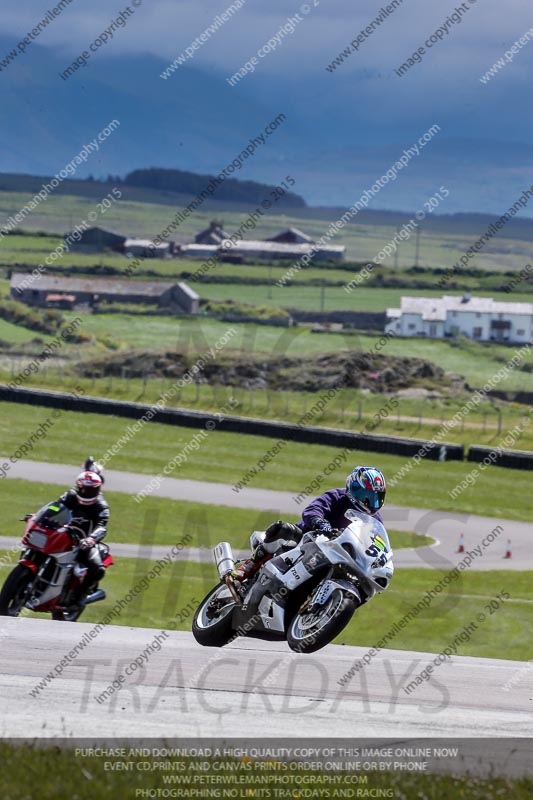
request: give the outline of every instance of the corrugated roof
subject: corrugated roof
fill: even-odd
[[[139,247],[143,247],[147,249],[152,247],[156,249],[166,249],[169,247],[169,243],[162,243],[155,245],[151,240],[134,238],[130,238],[125,241],[124,245],[125,249],[127,249],[134,246]]]
[[[269,238],[265,241],[275,241],[290,234],[297,238],[301,240],[301,243],[309,243],[313,241],[312,238],[300,230],[294,227],[291,227],[287,229],[282,231],[275,236]]]
[[[150,281],[126,279],[122,280],[117,279],[53,276],[42,274],[32,279],[31,288],[42,292],[57,293],[75,293],[84,292],[102,294],[132,295],[132,294],[158,297],[169,289],[177,285],[176,282],[160,281]],[[14,273],[11,279],[11,288],[16,289],[19,285],[23,290],[29,277],[28,273]]]
[[[209,244],[204,244],[190,243],[182,246],[182,252],[189,252],[193,253],[200,252],[216,253],[219,249],[219,245]]]
[[[313,249],[314,245],[304,244],[296,244],[280,243],[269,241],[264,241],[242,240],[234,243],[233,241],[228,239],[222,243],[222,250],[251,251],[256,251],[268,253],[277,253],[291,255],[304,255],[310,253]],[[329,245],[325,247],[316,247],[316,252],[327,252],[344,253],[347,248],[343,245]]]

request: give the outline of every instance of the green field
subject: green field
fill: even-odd
[[[351,311],[382,312],[391,307],[399,307],[403,295],[422,297],[442,297],[443,290],[392,288],[376,288],[363,284],[348,294],[342,287],[298,286],[300,285],[282,287],[263,285],[241,285],[218,283],[201,283],[194,285],[195,290],[204,298],[215,300],[234,300],[238,297],[238,302],[260,305],[266,305],[306,311]],[[510,302],[529,302],[530,295],[508,293],[503,296],[490,291],[476,291],[476,296],[492,297]],[[462,296],[463,292],[446,291],[446,294]],[[346,284],[350,282],[349,272],[344,279]]]
[[[309,311],[383,311],[390,306],[398,306],[402,295],[406,293],[417,296],[440,297],[444,291],[436,286],[439,275],[432,273],[412,273],[396,270],[389,266],[376,269],[370,279],[349,293],[343,288],[359,269],[353,264],[338,269],[331,265],[301,269],[291,276],[292,285],[277,287],[276,282],[286,274],[292,262],[259,263],[242,265],[220,264],[207,272],[208,282],[194,280],[190,276],[201,269],[204,259],[175,258],[171,259],[147,259],[142,262],[133,279],[146,277],[146,272],[168,278],[185,278],[191,282],[203,298],[223,300],[235,299],[235,283],[239,282],[239,301],[253,305],[264,304]],[[21,265],[31,268],[44,263],[47,256],[61,244],[61,238],[52,236],[21,236],[13,235],[0,240],[0,265],[11,267]],[[510,281],[509,275],[494,274],[480,270],[477,276],[460,276],[460,289],[447,288],[445,293],[460,295],[466,289],[474,289],[476,295],[499,297],[508,301],[526,301],[530,295],[525,293],[528,285],[521,283],[516,288],[516,292],[503,295],[497,289]],[[130,263],[124,256],[112,253],[94,254],[67,252],[54,261],[54,270],[68,273],[70,267],[82,268],[88,272],[102,266],[110,267],[122,273]],[[382,280],[395,279],[394,288],[376,285],[378,274]],[[428,288],[417,288],[417,281],[424,281]],[[505,272],[507,264],[501,263],[498,272]],[[314,282],[327,284],[322,288],[318,285],[305,285]],[[364,263],[362,256],[357,259]]]
[[[190,199],[179,195],[122,187],[125,195],[92,224],[131,235],[152,238],[172,220],[177,207],[183,207]],[[24,229],[53,231],[62,235],[87,218],[89,212],[96,211],[96,202],[107,195],[114,185],[88,184],[72,189],[86,195],[54,193],[24,220]],[[451,266],[486,229],[485,222],[456,223],[428,218],[422,227],[420,262],[428,266]],[[386,243],[394,237],[397,225],[407,221],[410,215],[399,215],[396,222],[376,211],[369,215],[361,214],[356,223],[348,224],[333,242],[347,246],[347,257],[351,260],[372,260]],[[260,220],[255,230],[247,232],[247,238],[267,238],[290,226],[300,228],[315,239],[324,234],[330,222],[339,218],[345,210],[301,208],[295,209],[274,209]],[[251,207],[215,202],[206,203],[202,211],[196,211],[181,224],[173,237],[182,241],[191,241],[196,233],[207,226],[212,218],[222,218],[226,229],[231,233],[250,215]],[[531,246],[529,241],[503,235],[476,258],[475,264],[484,270],[522,268],[530,257]],[[0,191],[0,214],[8,217],[22,208],[39,188],[38,181],[33,181],[32,188],[25,192]],[[411,266],[415,260],[415,236],[400,244],[398,266]],[[385,263],[393,264],[393,255]]]
[[[81,331],[97,336],[105,334],[120,346],[127,348],[162,350],[166,348],[201,353],[207,350],[223,337],[231,326],[238,333],[224,349],[225,353],[263,353],[301,357],[348,349],[372,352],[382,337],[353,332],[337,333],[314,333],[304,327],[286,329],[268,326],[224,322],[208,318],[147,317],[123,314],[85,315]],[[397,338],[389,340],[382,349],[382,354],[414,357],[430,360],[445,370],[465,376],[471,386],[481,388],[519,349],[492,344],[486,345],[466,340],[455,342]],[[533,390],[533,373],[515,369],[509,376],[498,384],[499,388],[514,390]],[[533,352],[524,358],[523,364],[533,364]],[[66,312],[65,319],[74,319],[76,312]]]
[[[491,466],[484,470],[475,484],[452,501],[447,493],[473,469],[469,463],[423,461],[423,466],[417,467],[391,487],[391,480],[407,461],[402,457],[369,453],[354,450],[353,455],[337,468],[333,466],[327,484],[343,486],[347,471],[356,463],[376,463],[383,469],[389,482],[388,501],[397,505],[453,511],[531,521],[531,479],[528,472]],[[191,456],[172,473],[172,477],[211,481],[237,485],[276,443],[276,439],[211,431],[203,442],[194,439],[196,430],[150,422],[107,463],[109,468],[156,475],[188,445],[191,451],[193,440],[198,446]],[[0,426],[0,437],[3,453],[10,457],[47,419],[49,423],[46,436],[35,440],[25,457],[42,462],[81,464],[89,451],[98,459],[123,435],[131,421],[102,415],[61,412],[54,422],[51,409],[4,403]],[[295,492],[296,496],[340,454],[334,447],[287,442],[263,471],[259,470],[247,485]],[[9,482],[4,482],[1,487],[5,498],[9,492]],[[228,504],[233,496],[233,490],[228,488]],[[494,491],[504,484],[506,491]]]
[[[470,397],[466,394],[416,399],[375,394],[353,389],[343,389],[309,420],[307,424],[351,431],[362,431],[370,434],[399,436],[426,440],[438,435],[443,425],[464,407]],[[230,413],[246,417],[298,423],[316,406],[317,395],[309,392],[256,389],[217,385],[197,384],[187,385],[170,400],[167,406],[217,413],[226,406]],[[469,446],[475,444],[497,447],[510,435],[513,449],[533,450],[533,426],[526,406],[494,400],[482,402],[445,436],[445,440]],[[66,371],[63,363],[43,368],[24,381],[24,387],[68,392],[82,386],[85,395],[152,404],[158,401],[174,382],[169,378],[133,378],[116,376],[97,378],[81,378]],[[0,359],[0,382],[10,383],[14,376],[10,370],[3,369]],[[14,369],[15,376],[31,360],[28,355],[16,362]]]
[[[305,326],[287,329],[261,325],[224,322],[204,315],[197,318],[124,314],[84,314],[82,330],[92,341],[80,347],[68,345],[23,385],[68,390],[79,384],[87,394],[153,403],[170,384],[171,378],[97,377],[80,380],[75,367],[79,362],[116,355],[124,359],[139,351],[165,352],[187,353],[191,359],[210,350],[232,327],[238,332],[223,352],[226,359],[271,356],[308,357],[347,350],[377,353],[381,336],[349,331],[339,333],[315,332]],[[492,467],[484,471],[476,484],[452,503],[447,492],[471,471],[471,465],[427,462],[390,489],[389,501],[400,504],[484,514],[521,519],[530,517],[528,474]],[[202,297],[224,300],[237,298],[240,303],[296,306],[306,308],[378,310],[397,304],[405,289],[364,286],[349,295],[339,286],[299,286],[280,288],[268,284],[284,273],[286,265],[224,265],[216,267],[216,277],[244,281],[248,276],[264,281],[259,285],[219,283],[196,284]],[[425,439],[432,437],[467,401],[468,395],[454,395],[444,388],[444,395],[427,400],[405,398],[373,428],[367,426],[387,403],[387,395],[369,394],[364,390],[343,390],[312,424]],[[471,388],[482,388],[519,349],[467,341],[391,339],[378,351],[388,356],[422,358],[465,378]],[[36,441],[26,455],[39,461],[80,463],[89,450],[101,456],[121,435],[130,422],[110,417],[65,412],[44,438]],[[177,405],[216,412],[234,392],[238,402],[235,412],[251,417],[297,422],[315,402],[317,393],[203,386],[186,387],[175,400]],[[260,437],[243,437],[211,431],[208,444],[199,448],[174,475],[237,484],[276,441]],[[110,467],[155,474],[190,442],[195,432],[191,429],[151,424],[110,462]],[[275,461],[246,485],[288,489],[297,495],[337,454],[333,448],[288,443]],[[131,234],[154,236],[176,211],[169,197],[128,191],[97,224]],[[467,445],[476,443],[499,447],[506,433],[522,424],[527,407],[487,401],[446,438]],[[28,228],[56,231],[58,235],[92,210],[101,187],[84,186],[85,196],[52,195],[28,221]],[[10,382],[40,350],[47,337],[0,319],[0,380]],[[458,223],[457,234],[437,220],[429,220],[423,237],[421,262],[430,266],[448,266],[467,248],[476,231]],[[4,404],[0,423],[1,449],[10,456],[51,412],[45,409]],[[0,264],[37,264],[61,241],[59,237],[16,236],[0,240]],[[368,260],[394,233],[394,225],[373,223],[347,226],[342,235],[351,259]],[[318,238],[331,218],[309,208],[288,215],[268,216],[253,235],[267,236],[293,223]],[[504,254],[482,252],[476,265],[489,271],[481,280],[498,282],[502,277],[489,272],[524,265],[531,244],[505,238]],[[499,389],[533,391],[533,353],[497,385]],[[121,270],[128,261],[119,255],[87,256],[69,253],[59,265],[89,267],[105,263]],[[331,266],[300,271],[296,281],[348,281],[351,273]],[[378,461],[390,479],[404,465],[405,459],[353,451],[353,461]],[[213,206],[188,218],[177,238],[188,238],[216,215]],[[196,269],[198,262],[179,260],[144,262],[162,274]],[[15,211],[30,197],[0,192],[0,210]],[[223,221],[230,231],[243,219],[245,208],[226,207]],[[533,449],[533,431],[528,424],[513,442],[515,448]],[[411,241],[402,247],[398,267],[409,264]],[[343,465],[330,480],[341,484],[348,465]],[[407,283],[416,281],[419,273],[402,273]],[[506,492],[493,493],[505,475]],[[7,279],[1,279],[0,292],[8,291]],[[430,294],[430,290],[412,289],[413,294]],[[524,299],[529,295],[515,294],[505,299]],[[64,314],[66,321],[73,319],[77,311]]]
[[[463,572],[461,577],[387,643],[387,648],[434,653],[440,653],[461,629],[480,612],[484,612],[487,603],[503,590],[511,595],[496,612],[490,615],[466,643],[460,644],[457,655],[496,658],[527,660],[531,654],[530,643],[523,634],[533,626],[532,572],[493,571],[489,572]],[[192,616],[196,606],[218,581],[214,564],[178,561],[165,568],[158,577],[124,609],[117,624],[128,626],[184,630],[190,631]],[[437,584],[446,573],[434,570],[397,569],[389,590],[375,598],[356,613],[347,627],[335,640],[336,644],[371,647],[418,602],[423,594]],[[106,601],[87,608],[83,615],[83,622],[97,622],[150,570],[152,562],[141,559],[119,558],[108,570],[102,584],[108,595]],[[0,571],[0,580],[4,580],[10,568],[4,566]],[[33,615],[28,610],[23,615]]]
[[[46,341],[48,337],[45,335],[30,330],[22,326],[14,324],[3,319],[0,319],[0,343],[17,346],[18,345],[24,345],[39,337],[41,340]]]
[[[187,546],[211,549],[219,541],[227,541],[236,549],[248,550],[250,533],[254,530],[263,530],[274,520],[272,512],[171,500],[164,498],[152,497],[139,507],[128,494],[106,491],[105,495],[110,505],[112,517],[107,536],[109,542],[145,545],[173,545],[187,535],[193,537]],[[14,479],[9,482],[9,504],[5,505],[0,534],[0,548],[2,544],[2,536],[22,536],[23,526],[20,521],[23,516],[57,498],[63,490],[57,485]],[[389,533],[393,550],[429,545],[433,540],[429,537],[414,533],[389,529]],[[291,521],[298,522],[298,517],[291,517]]]

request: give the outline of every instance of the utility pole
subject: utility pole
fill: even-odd
[[[394,268],[397,269],[398,265],[399,249],[399,245],[397,241],[397,246],[395,250],[394,257]],[[399,232],[400,230],[399,225],[396,229],[396,234],[397,234],[396,238],[398,239]]]
[[[420,241],[421,231],[420,227],[417,227],[416,232],[416,238],[415,261],[415,266],[418,267],[419,265],[420,245]]]

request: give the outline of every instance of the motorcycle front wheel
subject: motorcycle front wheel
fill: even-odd
[[[212,590],[208,594],[200,604],[193,619],[192,626],[193,635],[198,643],[205,646],[222,646],[228,643],[233,636],[232,619],[232,612],[235,606],[235,602],[226,584],[219,584]]]
[[[51,612],[52,619],[55,621],[62,621],[73,622],[77,621],[84,611],[86,606],[81,605],[74,606],[69,610],[57,610]],[[86,589],[85,595],[90,594],[98,589],[98,583],[95,583]]]
[[[303,653],[312,653],[322,648],[331,642],[346,626],[351,619],[358,605],[354,597],[346,593],[339,588],[333,592],[324,606],[320,608],[318,612],[312,613],[298,612],[289,624],[287,632],[287,642],[293,651]]]
[[[8,576],[0,592],[0,615],[5,616],[17,617],[23,608],[27,599],[27,588],[33,577],[33,573],[28,567],[18,564]]]

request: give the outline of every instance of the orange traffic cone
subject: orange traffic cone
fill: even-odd
[[[464,533],[461,533],[460,537],[459,544],[457,552],[460,553],[461,553],[465,552],[464,541]]]
[[[512,556],[511,540],[509,538],[506,551],[504,557],[506,559],[510,559]]]

